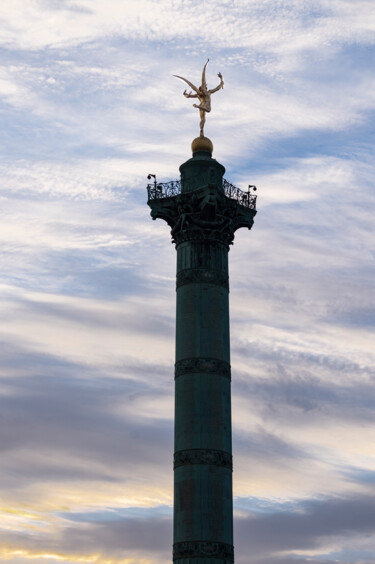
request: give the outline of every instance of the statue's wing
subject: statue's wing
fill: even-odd
[[[198,93],[198,88],[192,83],[188,80],[182,77],[177,75],[172,75],[186,82],[194,91]]]
[[[207,90],[206,73],[206,67],[209,61],[209,59],[208,59],[203,68],[202,75],[202,86],[203,90]]]

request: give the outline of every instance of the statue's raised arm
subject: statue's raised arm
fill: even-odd
[[[219,72],[217,76],[220,78],[220,83],[216,88],[209,90],[210,95],[211,94],[223,88],[224,87],[224,83],[223,78],[221,73]]]
[[[220,84],[215,88],[211,90],[207,90],[206,73],[206,67],[209,61],[209,58],[203,67],[202,76],[202,84],[198,88],[192,83],[188,80],[178,75],[173,75],[176,77],[184,81],[194,90],[195,94],[184,91],[183,95],[187,98],[198,98],[200,103],[201,104],[193,104],[193,107],[199,109],[200,115],[200,136],[203,137],[204,135],[205,113],[211,111],[211,94],[223,88],[224,84],[223,78],[220,72],[218,76],[220,79]]]

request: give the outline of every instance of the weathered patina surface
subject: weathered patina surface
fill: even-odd
[[[245,193],[223,180],[224,167],[213,159],[210,151],[196,151],[191,159],[180,166],[181,180],[164,184],[153,183],[148,186],[148,201],[153,219],[160,218],[165,220],[171,228],[171,235],[177,251],[177,308],[176,331],[175,399],[174,509],[174,535],[173,560],[179,564],[228,564],[234,562],[233,535],[231,419],[228,252],[236,230],[241,227],[252,228],[255,213],[256,197],[249,191]]]

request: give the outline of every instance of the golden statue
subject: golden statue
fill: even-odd
[[[209,58],[203,68],[202,75],[202,84],[198,88],[192,83],[188,80],[178,75],[173,75],[176,77],[186,82],[196,93],[194,94],[191,92],[189,93],[185,90],[183,94],[186,98],[198,98],[200,103],[201,104],[193,104],[193,107],[198,108],[200,113],[200,137],[204,137],[205,113],[211,111],[211,94],[224,87],[224,82],[221,73],[218,73],[218,77],[220,78],[220,84],[216,88],[209,90],[207,89],[206,76],[206,67],[209,61]]]

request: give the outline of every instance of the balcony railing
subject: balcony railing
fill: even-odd
[[[250,192],[252,188],[256,190],[256,186],[250,185],[248,191],[246,192],[236,187],[224,179],[223,180],[223,187],[225,195],[229,198],[236,200],[239,204],[252,209],[256,209],[256,202],[257,196]]]
[[[249,186],[249,190],[246,192],[236,187],[224,179],[223,178],[222,186],[225,196],[238,202],[238,204],[252,209],[256,209],[256,202],[257,196],[252,193],[251,188],[256,190],[256,186]],[[155,200],[167,198],[179,195],[181,192],[181,181],[177,180],[175,181],[171,181],[164,183],[155,182],[147,185],[148,199],[151,200]],[[202,182],[202,186],[207,185]]]
[[[174,181],[163,183],[159,183],[155,182],[147,185],[148,199],[151,200],[166,198],[179,195],[181,192],[181,182],[178,180]]]

